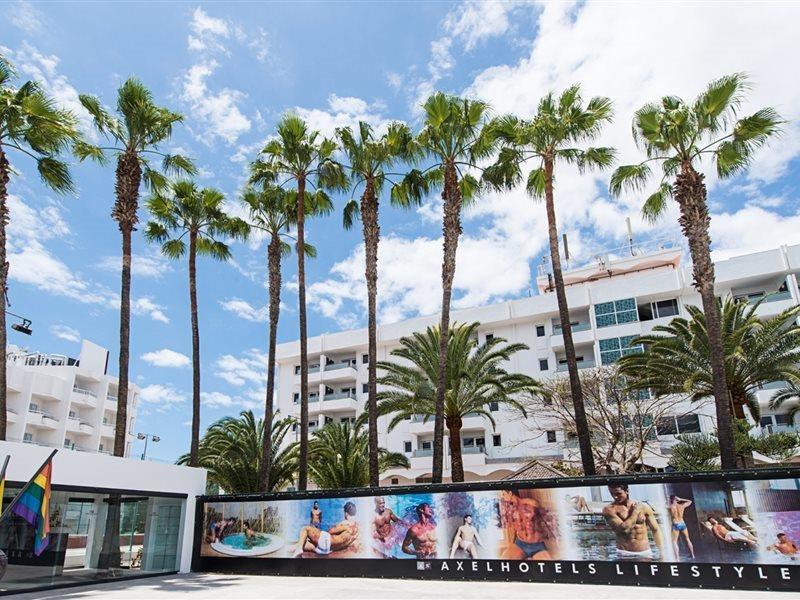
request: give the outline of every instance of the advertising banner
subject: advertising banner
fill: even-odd
[[[244,573],[549,581],[788,590],[800,591],[800,473],[785,471],[768,474],[748,472],[720,475],[620,478],[559,480],[386,488],[339,493],[273,494],[262,498],[210,497],[199,500],[194,569]]]

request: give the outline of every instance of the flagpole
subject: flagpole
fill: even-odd
[[[55,449],[34,473],[27,483],[15,497],[13,501],[8,506],[0,515],[0,521],[2,521],[17,502],[22,495],[32,483],[36,477],[59,450]]]

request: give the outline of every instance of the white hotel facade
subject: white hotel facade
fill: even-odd
[[[86,452],[99,452],[109,454],[113,452],[117,406],[118,379],[107,374],[109,351],[84,339],[78,358],[70,358],[65,355],[30,352],[12,347],[7,348],[7,441]],[[130,384],[128,394],[128,423],[125,455],[129,457],[134,438],[133,433],[138,404],[138,387]]]
[[[648,332],[656,325],[668,323],[675,315],[687,315],[685,306],[702,304],[692,285],[691,264],[684,264],[681,248],[668,246],[616,259],[600,258],[591,266],[565,271],[565,282],[579,369],[613,363],[634,337]],[[537,277],[538,295],[486,306],[453,311],[450,322],[479,322],[479,342],[491,336],[526,344],[530,349],[516,354],[506,368],[544,380],[566,370],[563,336],[560,332],[557,302],[546,274]],[[483,416],[465,417],[461,434],[466,480],[499,479],[510,474],[532,459],[552,461],[575,458],[574,443],[566,439],[565,432],[557,428],[536,430],[517,414],[500,408],[495,414],[496,430]],[[309,423],[311,431],[327,422],[353,419],[363,411],[367,400],[367,329],[361,329],[309,337]],[[766,295],[757,312],[760,317],[772,316],[800,302],[800,244],[723,260],[716,263],[716,293],[754,301]],[[408,456],[412,468],[385,472],[381,476],[382,485],[399,485],[423,481],[430,477],[434,420],[410,419],[387,432],[388,416],[379,420],[379,445]],[[670,447],[675,441],[675,433],[705,432],[714,430],[712,405],[659,424],[657,446],[645,461],[652,468],[663,468],[668,460]],[[281,414],[299,416],[299,341],[281,344],[277,348],[278,381],[276,402]],[[400,338],[439,323],[437,314],[378,327],[378,360],[393,360],[389,353],[399,345]],[[761,427],[767,431],[795,427],[785,416],[768,410],[767,403],[781,381],[757,393],[762,409]],[[449,449],[445,437],[445,479],[449,477]]]

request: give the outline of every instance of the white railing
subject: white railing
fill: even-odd
[[[76,386],[73,386],[73,392],[74,392],[81,395],[89,396],[93,398],[97,398],[97,394],[94,392],[90,390]]]

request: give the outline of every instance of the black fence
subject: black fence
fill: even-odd
[[[723,472],[683,473],[430,485],[288,493],[210,496],[198,497],[193,570],[251,574],[566,582],[800,591],[800,468],[780,468]]]

